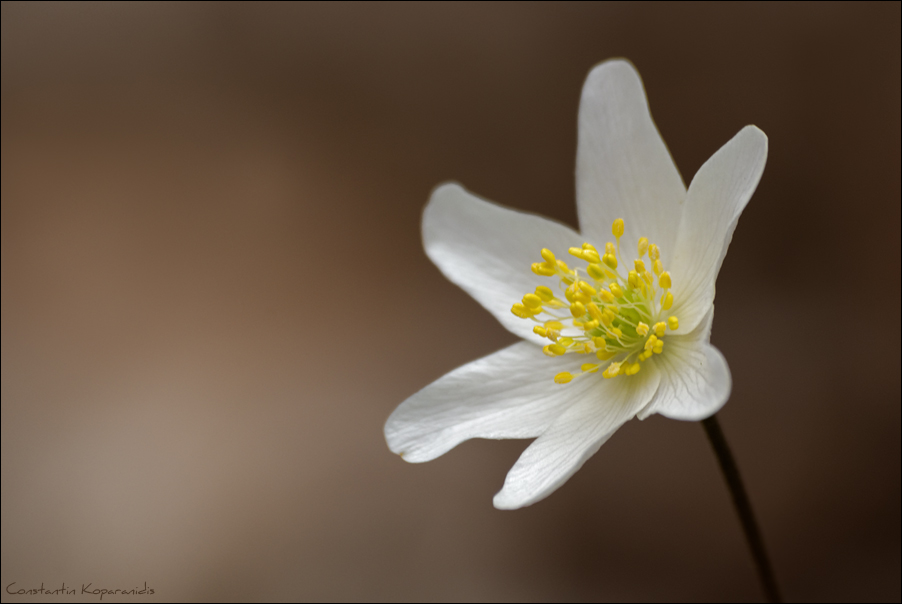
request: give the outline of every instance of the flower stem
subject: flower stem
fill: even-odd
[[[782,602],[776,581],[765,547],[737,466],[716,417],[712,416],[702,421],[705,430],[718,459],[722,472],[731,492],[735,508],[740,518],[749,548],[756,565],[758,574],[768,602]]]

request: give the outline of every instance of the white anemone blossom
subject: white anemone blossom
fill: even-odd
[[[585,82],[579,107],[576,188],[580,232],[553,220],[489,203],[451,182],[435,189],[422,217],[424,251],[448,279],[464,289],[522,341],[456,369],[407,399],[389,417],[384,430],[389,448],[409,462],[431,461],[469,438],[535,438],[510,471],[493,504],[501,510],[531,505],[558,489],[628,419],[659,413],[672,419],[699,420],[711,416],[727,401],[731,388],[730,371],[722,354],[709,343],[717,276],[740,215],[763,174],[768,139],[756,126],[745,127],[703,164],[687,190],[651,118],[641,80],[631,63],[613,59],[594,68]]]

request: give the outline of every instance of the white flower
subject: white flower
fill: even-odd
[[[470,438],[537,438],[518,459],[493,502],[496,508],[513,509],[536,503],[562,485],[626,420],[658,413],[673,419],[700,420],[714,414],[727,400],[731,387],[730,371],[722,354],[709,344],[716,279],[736,225],[764,170],[768,138],[754,126],[745,127],[702,166],[687,190],[652,120],[640,79],[630,62],[615,59],[595,67],[586,80],[580,104],[576,177],[580,234],[557,222],[490,203],[451,183],[436,188],[424,212],[422,226],[425,252],[447,277],[466,291],[523,341],[452,371],[403,402],[388,419],[384,431],[390,449],[410,462],[430,461]],[[559,260],[569,253],[581,260],[573,269]]]

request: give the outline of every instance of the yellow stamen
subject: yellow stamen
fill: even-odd
[[[666,272],[661,273],[659,277],[659,284],[661,288],[666,289],[670,289],[672,286],[671,277],[669,272],[665,271]]]
[[[531,267],[532,271],[536,274],[540,276],[554,276],[555,272],[554,268],[549,267],[546,263],[533,263]]]
[[[544,346],[543,350],[544,353],[549,356],[559,356],[563,355],[566,351],[565,347],[559,344],[552,344]]]
[[[609,287],[611,292],[616,299],[619,299],[623,297],[624,293],[622,289],[619,285],[615,283],[611,283]]]
[[[653,271],[655,275],[660,275],[663,271],[663,265],[661,261],[659,260],[655,260],[653,264]]]
[[[655,335],[659,338],[663,337],[665,332],[666,326],[665,322],[657,322],[654,326]]]
[[[538,286],[535,291],[535,293],[542,301],[547,302],[551,301],[554,297],[553,291],[549,288],[545,286]]]
[[[649,326],[643,322],[640,322],[636,328],[636,332],[641,336],[643,336],[647,335],[649,330]]]
[[[589,264],[587,268],[588,274],[594,279],[600,281],[604,279],[605,277],[604,269],[598,264]]]
[[[628,272],[628,282],[630,287],[634,289],[639,288],[639,277],[636,271],[633,270]]]
[[[556,258],[553,252],[547,248],[543,248],[540,253],[543,259],[548,263],[553,264],[556,262]]]
[[[572,303],[570,307],[570,311],[573,317],[576,318],[583,316],[586,312],[586,306],[581,302],[577,301]]]
[[[621,363],[612,363],[604,370],[603,375],[606,378],[612,378],[618,376],[620,371]]]
[[[599,308],[594,302],[590,302],[590,303],[586,305],[586,308],[591,317],[596,320],[601,321],[603,316],[602,312]]]
[[[640,258],[644,256],[649,246],[648,239],[645,237],[641,237],[638,242],[638,254]]]
[[[663,296],[661,304],[663,310],[669,310],[673,303],[673,294],[669,291]]]
[[[562,372],[557,374],[554,378],[555,383],[561,384],[565,384],[570,382],[574,377],[568,372]]]
[[[532,316],[532,313],[521,303],[516,303],[511,307],[511,312],[516,316],[520,318],[528,318]]]
[[[677,330],[679,326],[679,322],[677,317],[675,316],[670,316],[667,320],[668,327],[672,330]]]
[[[536,309],[541,308],[542,304],[542,299],[535,294],[527,294],[523,297],[522,301],[525,306],[530,309]]]

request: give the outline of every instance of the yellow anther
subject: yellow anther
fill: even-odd
[[[574,247],[570,247],[568,250],[569,253],[574,256],[578,258],[583,259],[583,254],[584,250],[582,248]]]
[[[558,259],[557,262],[558,268],[563,272],[567,274],[570,274],[570,270],[567,264],[563,261]]]
[[[679,322],[677,317],[675,316],[670,316],[667,320],[668,327],[672,330],[677,330],[679,326]]]
[[[605,302],[609,303],[614,301],[614,297],[612,293],[606,290],[602,289],[598,292],[599,297]]]
[[[525,319],[531,317],[532,313],[523,304],[519,303],[515,303],[511,308],[511,312],[517,317]]]
[[[585,242],[582,245],[582,249],[596,251],[596,249],[591,243]]]
[[[653,285],[654,280],[654,276],[650,272],[646,270],[642,275],[643,278],[648,285]]]
[[[614,351],[599,350],[596,352],[596,356],[600,361],[605,361],[609,360],[618,354]]]
[[[553,264],[556,262],[556,258],[553,252],[547,248],[543,248],[540,253],[543,259],[548,263]]]
[[[654,326],[655,335],[659,338],[663,337],[665,333],[666,325],[664,322],[657,322]]]
[[[616,269],[618,264],[615,254],[605,254],[602,259],[603,263],[612,269]]]
[[[623,235],[624,231],[624,220],[620,218],[615,219],[612,225],[612,233],[614,237],[619,238]]]
[[[585,292],[579,291],[574,294],[573,297],[574,301],[578,301],[584,304],[590,303],[591,299]]]
[[[533,310],[541,308],[542,304],[542,299],[535,294],[526,294],[522,300],[523,304],[528,308]]]
[[[634,262],[635,271],[640,274],[644,272],[646,270],[645,265],[643,261],[637,258]]]
[[[577,301],[572,303],[570,307],[570,311],[573,317],[577,318],[583,316],[586,312],[586,306],[581,302]]]
[[[661,354],[663,351],[664,345],[664,341],[662,340],[657,340],[653,348],[653,352],[657,354]]]
[[[558,340],[559,344],[566,347],[571,345],[572,343],[573,345],[573,339],[569,337],[563,337]]]
[[[605,309],[610,311],[613,315],[617,315],[620,314],[620,310],[618,306],[614,304],[609,304],[605,306]]]
[[[616,377],[620,373],[621,363],[612,363],[604,370],[603,375],[606,378],[611,378]]]
[[[673,303],[673,295],[669,290],[662,298],[661,305],[662,303],[662,310],[666,310],[670,309]]]
[[[538,286],[535,291],[535,293],[542,301],[547,302],[551,301],[554,297],[553,291],[549,288],[545,286]]]
[[[617,250],[615,244],[611,242],[607,242],[605,245],[605,254],[617,255],[616,254]]]
[[[572,303],[575,301],[574,297],[575,291],[570,287],[568,287],[564,292],[565,297],[567,301]]]
[[[599,321],[594,319],[589,321],[582,324],[582,329],[586,331],[590,331],[598,327],[599,323]]]
[[[622,289],[619,285],[615,283],[610,283],[610,290],[614,297],[618,299],[623,297],[624,293]]]
[[[561,384],[565,384],[570,382],[574,377],[568,372],[562,372],[557,374],[554,378],[555,383]]]
[[[531,267],[534,273],[540,276],[554,276],[555,272],[554,268],[550,267],[545,263],[533,263]]]
[[[626,370],[626,374],[629,375],[634,375],[638,373],[641,369],[641,365],[637,362],[630,365],[629,366]]]
[[[648,239],[645,237],[641,237],[638,242],[638,254],[640,258],[645,254],[649,246]]]
[[[639,287],[639,277],[636,271],[633,270],[628,272],[628,283],[630,287],[635,289]]]
[[[658,260],[654,260],[653,267],[653,271],[655,275],[660,275],[663,271],[663,265],[659,258]]]
[[[659,285],[664,289],[670,289],[672,286],[671,277],[669,272],[665,271],[659,277]]]
[[[649,328],[649,326],[643,322],[639,322],[638,326],[636,327],[636,331],[639,335],[644,337],[644,336],[648,334]]]
[[[648,251],[649,257],[652,261],[660,259],[660,251],[659,247],[655,244],[650,244],[648,247]]]
[[[613,335],[617,338],[619,339],[623,334],[621,329],[615,327],[610,330]]]
[[[591,317],[596,320],[601,320],[603,315],[602,311],[594,302],[590,302],[590,303],[586,305],[586,308]]]
[[[560,334],[559,330],[550,329],[546,329],[546,337],[552,341],[557,342],[560,336]]]
[[[646,342],[644,346],[644,350],[649,350],[653,348],[655,344],[658,340],[657,336],[653,335],[651,335]]]
[[[588,274],[594,279],[600,281],[605,278],[605,274],[603,268],[598,264],[589,264],[587,268]]]
[[[566,351],[565,347],[559,344],[552,344],[544,346],[543,350],[544,353],[549,356],[559,356],[564,355]]]
[[[601,323],[608,327],[611,327],[614,317],[613,313],[611,313],[607,310],[603,311],[601,319],[600,318]]]
[[[590,296],[596,295],[596,289],[584,281],[579,281],[579,286],[580,290]]]
[[[594,373],[598,371],[599,365],[591,363],[586,363],[581,365],[581,369],[583,372]]]
[[[533,332],[541,337],[546,337],[547,333],[547,329],[541,326],[534,326],[533,328]]]
[[[588,262],[593,263],[597,263],[600,261],[600,257],[597,251],[593,250],[587,250],[589,249],[583,251],[582,258]]]
[[[544,326],[548,329],[559,330],[563,329],[563,324],[556,320],[549,320],[544,322]]]
[[[647,360],[653,353],[649,350],[645,350],[637,356],[640,362]]]

